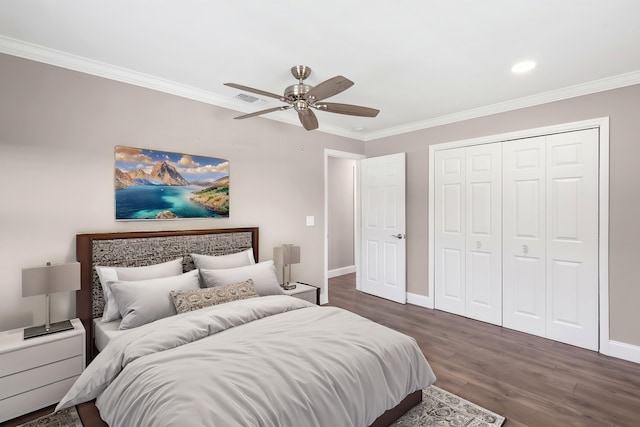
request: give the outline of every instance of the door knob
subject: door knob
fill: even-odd
[[[406,238],[406,235],[404,234],[399,233],[391,236],[394,237],[398,239],[402,239]]]
[[[483,244],[479,241],[477,241],[476,244],[477,249],[480,249],[482,245]]]
[[[524,254],[527,254],[529,249],[527,245],[522,245],[522,250]]]

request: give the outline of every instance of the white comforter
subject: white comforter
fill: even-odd
[[[398,404],[407,394],[433,384],[435,377],[414,339],[344,310],[332,307],[319,307],[289,296],[271,296],[238,301],[163,319],[135,329],[112,341],[88,367],[60,403],[57,410],[95,398],[102,417],[111,427],[140,426],[285,426],[300,427],[329,426],[333,427],[368,426],[382,413]]]

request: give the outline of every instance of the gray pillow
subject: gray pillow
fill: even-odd
[[[211,287],[228,285],[252,279],[257,293],[261,296],[270,295],[279,295],[284,293],[277,279],[275,266],[273,260],[262,262],[253,265],[235,268],[214,270],[208,269],[201,269],[200,272],[204,286]]]
[[[194,290],[180,291],[171,291],[170,294],[177,312],[179,314],[207,307],[232,301],[240,300],[260,296],[256,293],[253,281],[250,279],[240,283],[223,286]]]
[[[116,281],[130,281],[145,280],[179,275],[183,273],[182,257],[174,260],[158,264],[140,267],[116,267],[96,266],[94,267],[99,277],[103,291],[105,303],[102,320],[106,322],[120,318],[119,309],[111,293],[108,283]]]
[[[156,320],[176,314],[175,307],[170,296],[170,290],[195,290],[199,288],[198,270],[192,271],[176,276],[138,281],[121,281],[111,282],[109,286],[120,311],[122,319],[119,329],[121,330],[134,328]]]
[[[197,269],[226,269],[240,267],[255,264],[254,254],[252,249],[248,249],[243,251],[231,254],[215,256],[195,254],[191,254]]]

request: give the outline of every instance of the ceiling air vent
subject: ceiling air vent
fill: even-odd
[[[259,101],[266,102],[257,97],[243,93],[240,93],[235,96],[235,98],[248,103],[262,103]]]

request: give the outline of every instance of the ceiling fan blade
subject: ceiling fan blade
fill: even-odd
[[[312,102],[322,100],[340,93],[354,85],[354,82],[342,76],[336,76],[321,83],[314,87],[306,93],[306,99]]]
[[[283,96],[268,92],[253,88],[233,83],[224,83],[224,85],[237,89],[246,91],[254,93],[284,101],[284,100]]]
[[[290,108],[292,108],[292,106],[280,106],[282,107],[277,107],[259,111],[252,113],[251,113],[236,117],[233,119],[244,119],[256,116],[265,114],[276,111],[286,110]]]
[[[367,107],[360,106],[348,104],[334,103],[322,103],[313,105],[313,107],[321,111],[325,111],[334,113],[357,116],[368,117],[375,117],[379,114],[379,110]]]
[[[318,128],[318,121],[316,115],[310,110],[306,110],[304,111],[299,111],[298,113],[300,121],[305,129],[308,131],[313,130]]]

